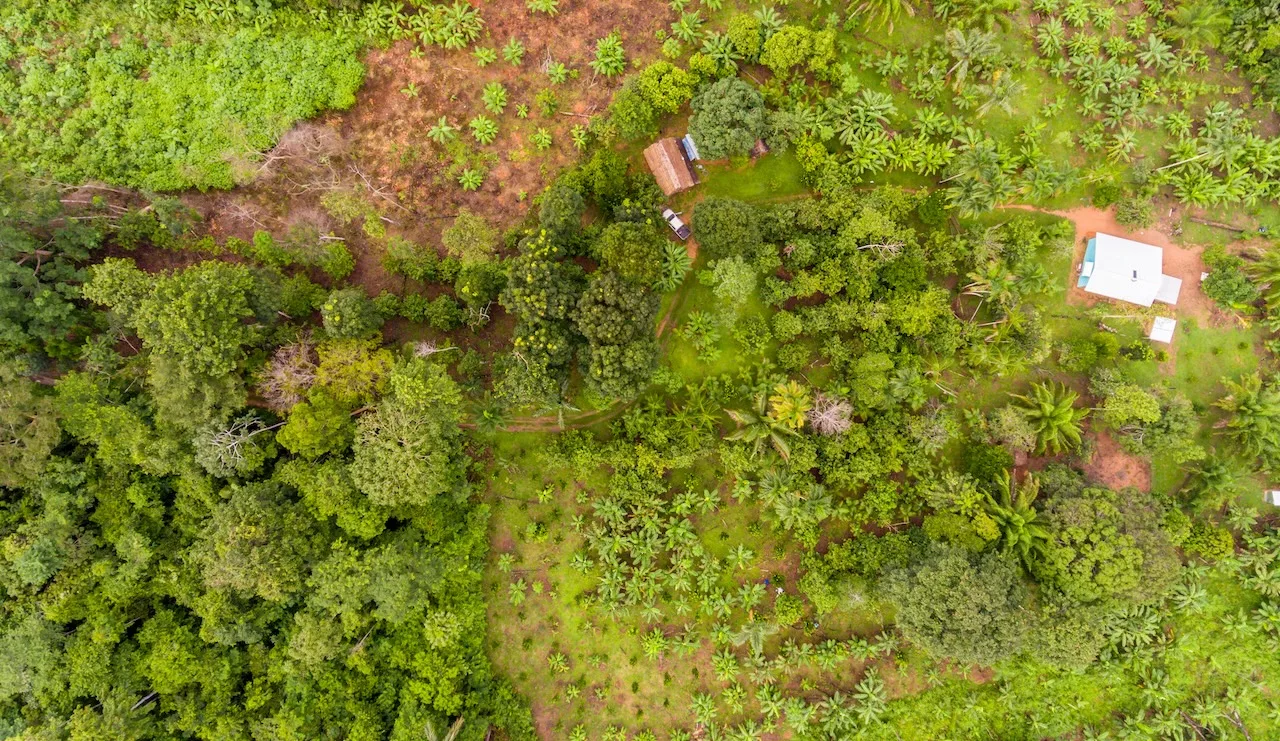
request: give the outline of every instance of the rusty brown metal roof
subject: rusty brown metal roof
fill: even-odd
[[[665,138],[654,143],[644,150],[644,157],[660,188],[668,196],[691,188],[697,183],[676,138]]]

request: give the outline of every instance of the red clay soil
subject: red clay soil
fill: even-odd
[[[347,224],[336,223],[320,204],[322,196],[335,190],[354,191],[379,210],[388,233],[440,249],[440,235],[462,207],[478,213],[503,230],[526,219],[533,199],[562,169],[579,159],[569,131],[604,110],[623,77],[603,78],[589,68],[596,40],[618,30],[629,60],[649,60],[659,56],[656,29],[665,28],[675,16],[668,8],[629,0],[615,0],[606,14],[582,0],[562,0],[555,18],[528,11],[524,0],[489,0],[480,7],[486,29],[476,45],[500,50],[511,38],[519,39],[528,49],[519,68],[501,60],[480,68],[469,50],[424,49],[410,38],[366,54],[367,75],[354,106],[346,113],[332,113],[298,125],[262,163],[244,162],[245,184],[231,191],[184,194],[183,198],[201,213],[210,232],[220,241],[231,235],[248,240],[257,229],[281,235],[298,220],[345,239],[358,264],[350,280],[374,296],[383,290],[404,291],[403,280],[384,271],[382,241],[366,238],[359,219]],[[499,137],[489,146],[476,145],[466,124],[481,113],[499,123]],[[466,152],[466,166],[488,171],[480,190],[468,194],[457,183],[457,152]],[[508,92],[508,108],[499,116],[485,111],[480,91],[489,82],[501,82]],[[427,137],[428,129],[442,116],[461,129],[451,152]],[[565,83],[552,85],[543,68],[549,59],[566,64],[572,76]],[[554,90],[560,108],[545,116],[535,99],[540,91]],[[552,134],[552,147],[538,152],[530,138],[540,128]],[[529,107],[528,119],[517,118],[518,104]],[[302,156],[289,144],[310,143]]]
[[[1095,444],[1094,454],[1084,468],[1087,477],[1112,489],[1132,487],[1148,493],[1151,489],[1151,467],[1148,461],[1128,453],[1105,431],[1094,431],[1093,436]]]

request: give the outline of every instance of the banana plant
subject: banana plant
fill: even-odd
[[[485,116],[479,115],[472,119],[469,123],[473,136],[478,143],[486,145],[492,143],[496,138],[498,131],[498,127],[497,123]]]
[[[617,31],[613,31],[609,35],[597,40],[595,56],[589,64],[596,73],[609,77],[617,76],[626,70],[626,57],[620,35]]]
[[[508,104],[508,94],[506,88],[500,83],[495,81],[485,85],[482,91],[482,101],[486,109],[496,115],[501,115],[504,111]]]

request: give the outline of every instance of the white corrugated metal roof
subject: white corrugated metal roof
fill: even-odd
[[[1095,238],[1094,260],[1084,290],[1091,293],[1148,307],[1159,298],[1163,299],[1162,290],[1168,277],[1162,274],[1163,249],[1155,246],[1098,232]],[[1173,301],[1167,303],[1176,302],[1177,294],[1181,282],[1176,279],[1168,279],[1176,282],[1176,286],[1171,285]],[[1168,296],[1168,288],[1163,293]]]
[[[1157,317],[1154,322],[1151,331],[1148,336],[1149,339],[1166,344],[1171,344],[1177,324],[1175,319],[1164,317]]]
[[[1182,280],[1168,275],[1163,275],[1160,289],[1155,296],[1155,300],[1170,305],[1176,305],[1182,284]]]

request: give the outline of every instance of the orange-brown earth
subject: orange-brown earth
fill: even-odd
[[[349,191],[377,209],[387,233],[439,248],[439,236],[462,207],[484,216],[501,229],[524,220],[533,197],[578,156],[570,135],[574,125],[587,125],[591,117],[602,113],[622,79],[600,77],[589,68],[597,40],[617,29],[632,64],[655,59],[659,45],[655,31],[670,24],[671,12],[663,6],[631,0],[611,3],[607,15],[583,0],[562,0],[556,17],[529,12],[523,0],[494,0],[479,6],[486,27],[474,47],[456,51],[421,46],[412,37],[366,53],[367,76],[352,109],[298,125],[260,162],[242,163],[243,185],[230,191],[186,194],[183,198],[201,213],[213,236],[249,238],[259,229],[282,235],[291,225],[305,223],[344,238],[358,261],[351,279],[374,295],[384,289],[400,292],[410,286],[381,269],[382,241],[367,237],[358,218],[346,224],[325,211],[320,199],[334,190]],[[490,145],[478,146],[466,124],[482,113],[499,123],[499,137]],[[498,81],[507,88],[508,106],[500,116],[486,111],[480,98],[483,86]],[[447,148],[429,139],[428,130],[442,116],[459,129],[455,142]],[[464,192],[455,179],[464,165],[488,172],[483,185],[476,192]],[[501,58],[501,48],[514,37],[526,46],[524,60],[517,68]],[[552,58],[570,68],[570,79],[554,86],[543,70]],[[560,106],[545,116],[535,97],[545,89],[553,89]],[[481,68],[471,51],[477,46],[495,49],[499,60]],[[538,152],[529,139],[541,127],[552,135],[552,146]],[[528,106],[528,119],[517,118],[518,105]]]

